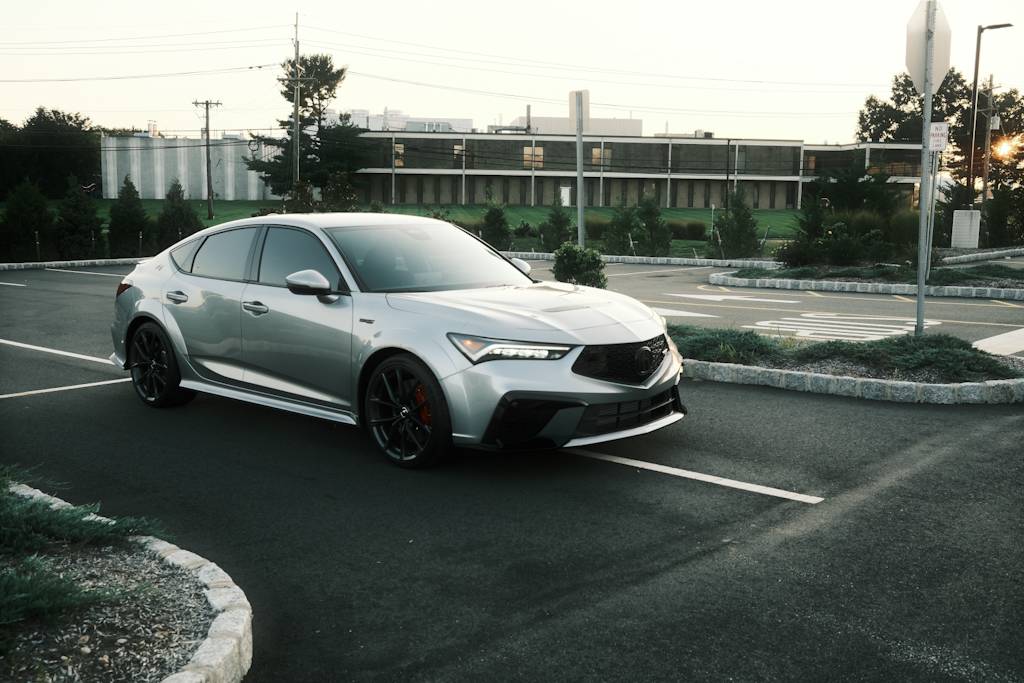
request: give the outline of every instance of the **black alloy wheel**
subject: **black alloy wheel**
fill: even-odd
[[[451,448],[450,417],[440,388],[429,369],[411,355],[402,354],[386,360],[374,370],[368,384],[365,402],[366,425],[378,447],[391,461],[400,466],[412,468],[431,466]]]
[[[180,376],[172,346],[166,335],[158,325],[147,322],[140,326],[131,337],[128,354],[128,366],[136,393],[145,404],[154,407],[164,407],[181,404],[191,399],[196,394],[180,387]]]

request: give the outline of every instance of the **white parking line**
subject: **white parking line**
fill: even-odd
[[[1011,355],[1020,351],[1024,351],[1024,328],[1012,331],[977,341],[972,344],[975,348],[992,354],[1001,355]]]
[[[25,287],[28,285],[16,283],[2,282],[0,282],[0,285],[8,286],[21,287]]]
[[[79,274],[94,275],[112,277],[125,278],[124,274],[105,273],[90,271],[73,270],[56,268],[45,268],[46,271],[59,272]]]
[[[71,352],[28,344],[4,339],[0,339],[0,344],[59,355],[100,363],[110,366],[112,364],[109,359],[84,355]]]
[[[775,488],[758,485],[657,464],[648,462],[599,453],[582,449],[567,449],[567,452],[586,457],[657,472],[674,476],[691,479],[755,493],[811,504],[819,504],[824,498],[797,493]]]
[[[22,392],[0,395],[0,400],[40,394],[52,393],[113,384],[132,381],[130,378],[121,378],[119,379],[109,380],[44,389],[34,390]]]
[[[606,277],[617,277],[638,275],[653,274],[669,272],[710,269],[710,266],[699,267],[698,265],[693,267],[669,268],[657,270],[637,271],[634,272],[610,274]]]

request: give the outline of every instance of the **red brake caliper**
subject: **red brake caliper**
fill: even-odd
[[[429,426],[431,423],[431,415],[427,398],[425,386],[421,384],[418,384],[414,391],[414,399],[417,404],[422,404],[418,412],[419,417],[422,423]]]

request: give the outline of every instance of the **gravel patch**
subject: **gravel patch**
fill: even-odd
[[[206,636],[214,616],[200,582],[188,571],[168,564],[141,545],[133,543],[127,546],[93,547],[66,547],[62,553],[42,555],[56,573],[86,589],[117,590],[117,598],[72,613],[51,623],[18,623],[0,630],[0,681],[103,681],[115,682],[160,681],[185,665]]]

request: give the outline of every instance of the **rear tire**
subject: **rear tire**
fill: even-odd
[[[363,403],[364,424],[378,449],[393,463],[403,468],[422,468],[432,466],[449,453],[452,446],[452,433],[450,417],[441,387],[428,367],[412,355],[403,353],[388,358],[374,369],[369,380]]]
[[[140,400],[149,407],[162,408],[180,405],[188,402],[196,396],[194,391],[183,389],[180,385],[181,378],[172,344],[163,329],[154,322],[146,322],[137,328],[128,342],[128,359],[133,387]]]

